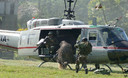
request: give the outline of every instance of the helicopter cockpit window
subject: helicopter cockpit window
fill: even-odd
[[[48,25],[47,23],[47,19],[46,21],[43,21],[45,20],[41,21],[41,25],[43,26]]]
[[[101,33],[103,37],[104,42],[108,45],[112,45],[110,44],[121,41],[128,41],[128,38],[123,29],[119,28],[104,28],[106,29],[102,29],[101,32]]]

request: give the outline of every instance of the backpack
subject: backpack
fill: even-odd
[[[84,43],[86,42],[81,42],[79,45],[80,54],[84,55],[88,55],[92,50],[92,45],[88,42]]]

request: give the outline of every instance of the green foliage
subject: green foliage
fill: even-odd
[[[120,4],[120,0],[116,0],[114,1],[118,4]]]
[[[126,32],[127,31],[127,27],[128,23],[125,22],[128,21],[128,19],[127,15],[128,15],[126,11],[128,10],[126,8],[128,7],[127,3],[128,1],[126,0],[91,0],[88,5],[88,13],[89,21],[88,19],[90,25],[90,20],[94,17],[98,18],[97,19],[98,24],[106,24],[104,22],[103,11],[104,9],[104,13],[106,17],[106,19],[109,25],[111,22],[117,21],[116,20],[117,18],[122,17],[122,20],[121,18],[117,25],[123,28],[125,28]],[[95,7],[95,6],[99,4],[100,3],[101,3],[103,8],[101,9],[96,10]],[[102,2],[99,2],[100,1]]]

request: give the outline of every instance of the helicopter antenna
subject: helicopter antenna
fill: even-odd
[[[116,27],[118,22],[122,19],[122,16],[118,17],[120,18],[114,19],[116,20],[112,23],[107,26],[111,26],[111,25]]]
[[[114,26],[117,26],[117,24],[122,18],[122,16],[118,17],[120,18],[117,18],[115,23]]]
[[[75,1],[73,8],[72,10],[72,6],[71,6],[74,1],[74,0],[67,0],[67,1],[66,3],[66,0],[64,0],[65,6],[64,15],[66,18],[67,19],[75,19],[75,15],[73,14],[75,14],[74,10],[77,0],[75,0]],[[68,10],[67,7],[67,2],[69,3]]]

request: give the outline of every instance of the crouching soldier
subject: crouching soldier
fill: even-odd
[[[67,41],[61,41],[60,46],[60,47],[57,51],[58,56],[57,61],[59,64],[59,69],[66,69],[66,68],[69,63],[73,63],[74,62],[74,58],[71,44],[66,42]]]
[[[88,42],[87,38],[83,37],[81,42],[80,43],[76,43],[74,47],[79,51],[76,51],[77,58],[76,61],[76,73],[78,73],[79,69],[79,64],[82,63],[82,66],[85,70],[85,74],[89,73],[88,72],[87,65],[86,67],[87,59],[88,53],[89,55],[92,50],[92,46],[90,42]]]
[[[48,34],[48,36],[47,36],[43,39],[42,39],[37,43],[37,47],[34,51],[34,52],[38,49],[42,48],[46,48],[49,49],[49,53],[52,54],[56,54],[56,50],[58,49],[57,45],[58,47],[58,41],[56,37],[55,36],[51,30]]]
[[[58,41],[55,34],[51,31],[48,33],[48,37],[49,39],[46,43],[46,47],[48,47],[50,52],[50,54],[56,54],[56,52],[58,48],[57,46],[59,45]]]

